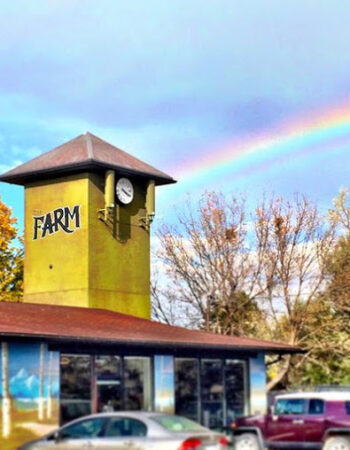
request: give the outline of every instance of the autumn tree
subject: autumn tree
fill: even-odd
[[[300,368],[312,354],[313,348],[308,345],[307,340],[309,335],[306,331],[308,327],[320,300],[320,293],[325,289],[327,282],[327,262],[334,245],[336,238],[335,226],[327,221],[326,217],[319,212],[315,204],[310,203],[307,199],[296,196],[292,202],[277,198],[262,202],[256,212],[255,227],[257,250],[261,271],[259,279],[260,287],[264,294],[263,303],[268,316],[268,322],[272,338],[303,348],[306,352],[303,356],[299,357],[286,356],[268,385],[269,390],[288,382],[288,377],[291,371]],[[322,321],[319,325],[315,323],[312,332],[320,337],[325,325]]]
[[[202,197],[196,209],[188,205],[185,213],[180,214],[178,226],[163,225],[158,234],[160,248],[158,256],[165,267],[168,282],[162,284],[161,290],[156,290],[159,318],[169,316],[166,300],[170,300],[172,317],[178,312],[186,325],[199,327],[224,334],[260,337],[282,341],[303,348],[306,354],[294,357],[287,355],[270,369],[272,376],[267,389],[283,386],[313,357],[313,344],[310,339],[311,335],[322,339],[327,327],[334,326],[334,322],[327,322],[329,312],[322,302],[321,294],[326,288],[329,279],[328,262],[336,241],[336,223],[318,212],[317,206],[298,196],[291,201],[278,198],[264,199],[253,214],[247,215],[244,201],[233,197],[227,200],[222,194],[212,193]],[[316,310],[319,321],[312,321]]]
[[[318,384],[324,383],[333,384],[350,383],[350,270],[350,210],[348,193],[346,189],[342,189],[334,201],[334,208],[329,211],[330,220],[338,229],[338,237],[335,247],[330,253],[326,261],[327,287],[321,294],[313,314],[309,319],[305,332],[305,338],[307,346],[312,349],[312,353],[300,372],[300,377],[305,383]],[[313,331],[318,329],[322,330],[317,334]]]
[[[350,334],[350,270],[350,204],[348,190],[343,188],[334,200],[334,209],[329,210],[330,220],[340,227],[340,237],[338,241],[334,252],[332,252],[328,261],[328,269],[331,283],[328,288],[327,293],[334,309],[343,319],[344,324]]]
[[[233,197],[228,202],[222,194],[211,193],[202,197],[195,211],[189,201],[185,212],[178,215],[179,226],[162,225],[157,235],[160,247],[157,255],[164,265],[170,283],[163,287],[159,298],[159,289],[153,294],[157,304],[156,315],[163,316],[160,306],[165,304],[164,299],[173,304],[172,311],[177,311],[189,325],[232,335],[251,334],[262,315],[254,300],[259,293],[256,288],[257,269],[248,244],[244,201]],[[238,322],[237,317],[246,317]],[[231,320],[235,315],[236,319]]]
[[[0,200],[0,301],[19,301],[22,299],[23,285],[23,249],[21,245],[21,239],[18,234],[18,231],[16,227],[17,219],[12,216],[12,211]],[[17,239],[20,245],[18,246],[14,245]]]
[[[154,316],[169,322],[169,302],[172,313],[176,312],[184,321],[186,325],[232,335],[253,334],[258,332],[259,322],[263,323],[263,314],[256,304],[256,297],[261,294],[257,281],[259,270],[249,244],[244,200],[232,197],[228,202],[222,194],[210,193],[203,196],[195,211],[189,201],[185,212],[178,215],[179,226],[163,225],[157,233],[160,249],[157,254],[165,268],[169,283],[161,288],[153,286]]]

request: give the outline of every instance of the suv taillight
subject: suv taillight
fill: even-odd
[[[221,437],[219,442],[220,446],[220,450],[227,450],[228,448],[228,442],[227,438],[223,437]]]
[[[201,440],[196,438],[190,438],[183,442],[179,448],[179,450],[199,450],[202,444]]]

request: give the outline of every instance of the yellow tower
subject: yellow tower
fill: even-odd
[[[2,175],[0,181],[25,185],[25,257],[24,302],[104,308],[145,318],[150,318],[150,225],[154,216],[155,186],[175,182],[171,177],[89,133],[86,133]]]

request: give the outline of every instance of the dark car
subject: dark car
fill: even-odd
[[[299,449],[350,450],[350,392],[306,392],[295,394],[285,394],[277,396],[269,414],[238,418],[232,425],[234,433],[235,450],[261,450],[265,448],[278,449]]]

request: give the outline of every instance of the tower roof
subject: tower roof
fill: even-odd
[[[87,132],[33,159],[14,168],[0,176],[0,181],[16,184],[23,185],[30,181],[41,178],[45,178],[58,175],[93,169],[115,169],[127,175],[131,174],[154,179],[157,185],[168,184],[176,182],[172,177],[99,138],[91,133]]]

